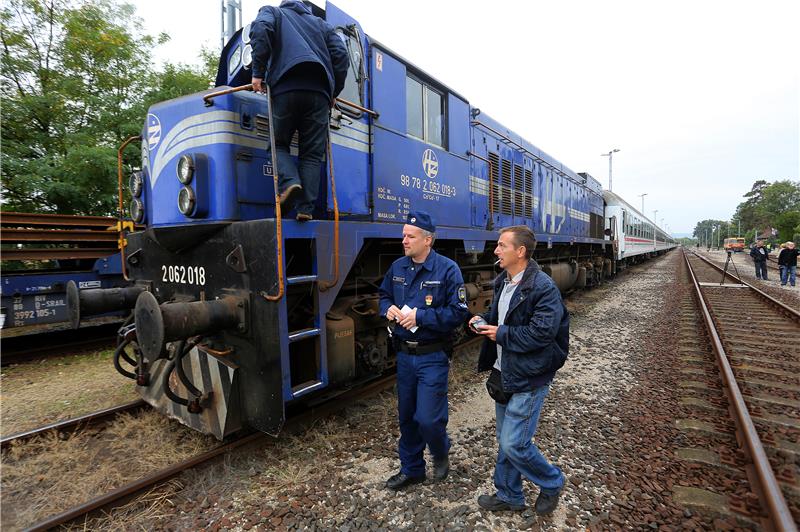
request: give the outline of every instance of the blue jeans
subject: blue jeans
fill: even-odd
[[[759,279],[767,280],[767,261],[754,261],[755,266],[756,278]]]
[[[796,280],[796,274],[797,266],[788,266],[780,265],[781,281],[781,285],[786,285],[788,279],[791,286],[795,286]]]
[[[499,499],[513,505],[524,505],[525,501],[522,489],[522,475],[540,488],[543,494],[558,494],[564,488],[564,475],[559,468],[549,463],[532,441],[535,434],[543,402],[549,391],[549,385],[544,385],[530,392],[514,393],[507,405],[496,403],[496,431],[499,447],[494,477],[494,482]]]
[[[401,351],[397,353],[397,378],[399,423],[401,435],[398,443],[398,447],[402,473],[410,477],[420,477],[425,475],[424,449],[427,444],[433,457],[437,459],[446,457],[449,451],[450,443],[446,430],[448,419],[448,383],[449,361],[447,354],[441,351],[420,355],[410,355]]]
[[[310,91],[293,91],[280,94],[272,98],[275,141],[277,153],[277,166],[280,192],[293,184],[302,184],[304,195],[296,204],[297,213],[311,214],[319,193],[321,164],[325,156],[330,108],[330,101],[321,93]],[[299,165],[295,165],[290,153],[290,145],[294,133],[298,132],[299,152]]]

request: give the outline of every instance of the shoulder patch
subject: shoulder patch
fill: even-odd
[[[466,303],[467,299],[466,289],[464,285],[461,285],[458,289],[458,296],[459,300],[463,303]]]

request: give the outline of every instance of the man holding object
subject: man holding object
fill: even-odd
[[[468,313],[462,275],[456,263],[432,250],[435,234],[435,226],[428,213],[411,211],[403,228],[403,247],[405,256],[395,261],[387,273],[380,288],[380,311],[394,326],[392,340],[397,359],[398,412],[401,435],[398,444],[401,470],[386,481],[387,488],[395,490],[424,481],[426,477],[424,451],[426,444],[430,450],[434,463],[434,479],[441,480],[448,476],[450,443],[446,430],[448,419],[448,375],[452,331],[467,319]]]
[[[495,253],[500,267],[506,270],[495,279],[493,303],[485,316],[472,316],[469,328],[485,337],[478,364],[478,371],[492,370],[486,386],[496,404],[496,432],[499,448],[494,475],[495,495],[480,495],[477,502],[482,508],[492,511],[522,511],[526,507],[521,481],[523,476],[541,489],[535,504],[535,511],[541,515],[549,514],[555,509],[565,484],[565,476],[559,468],[549,463],[532,441],[544,401],[555,373],[566,362],[569,339],[569,316],[557,287],[550,277],[542,272],[532,256],[536,245],[535,235],[527,226],[513,226],[501,229]]]

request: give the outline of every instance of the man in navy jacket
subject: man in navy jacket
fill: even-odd
[[[487,385],[496,401],[496,431],[499,447],[494,476],[495,495],[480,495],[478,502],[481,507],[493,511],[509,510],[520,511],[526,509],[521,480],[523,476],[541,488],[535,504],[535,511],[541,515],[549,514],[555,509],[565,484],[565,476],[559,468],[549,463],[532,441],[543,403],[555,373],[566,362],[569,339],[569,316],[557,287],[551,278],[542,272],[532,256],[537,242],[533,233],[527,226],[513,226],[501,229],[495,253],[504,272],[495,280],[493,303],[485,316],[473,316],[469,327],[486,337],[479,357],[478,371],[493,370]]]
[[[330,108],[344,86],[349,65],[348,53],[342,39],[328,23],[313,15],[309,7],[296,0],[284,0],[279,7],[269,6],[262,7],[251,25],[250,34],[253,55],[252,80],[254,91],[262,91],[264,78],[271,90],[278,173],[281,205],[289,207],[297,200],[297,221],[311,220],[314,203],[318,195],[321,163],[325,153]],[[290,155],[290,144],[295,131],[299,139],[299,167],[295,166]]]

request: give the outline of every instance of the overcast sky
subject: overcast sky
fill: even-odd
[[[672,233],[690,232],[701,218],[729,219],[755,179],[798,179],[800,160],[800,1],[708,1],[704,0],[632,1],[565,0],[493,2],[340,0],[334,3],[359,21],[365,32],[456,91],[485,112],[577,172],[587,171],[608,187],[608,158],[599,154],[618,148],[613,160],[613,189],[639,209],[645,192],[645,213],[652,218],[654,208]],[[220,47],[220,0],[135,0],[147,33],[167,32],[172,40],[156,52],[158,60],[195,63],[201,46]],[[243,22],[252,21],[263,1],[243,0]]]

